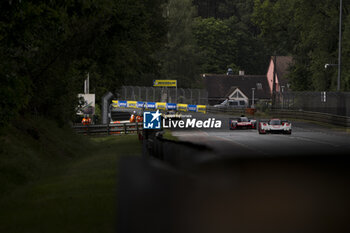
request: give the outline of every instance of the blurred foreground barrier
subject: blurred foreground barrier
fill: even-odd
[[[317,112],[303,111],[283,110],[271,110],[271,115],[282,118],[293,118],[300,119],[309,120],[326,123],[345,127],[350,127],[350,117],[335,115],[324,113]]]
[[[216,157],[211,148],[207,147],[206,145],[202,145],[184,141],[176,141],[163,138],[162,131],[150,130],[143,130],[143,156],[151,156],[160,159],[173,166],[178,168],[187,169],[193,168],[197,164],[208,161]]]
[[[73,128],[77,133],[90,135],[91,134],[105,134],[109,135],[114,134],[124,134],[137,133],[137,134],[142,130],[143,124],[144,123],[116,123],[118,124],[97,125],[77,125],[73,126]]]

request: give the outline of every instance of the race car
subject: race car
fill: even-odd
[[[292,130],[292,125],[289,121],[285,120],[276,119],[272,119],[270,120],[261,120],[259,121],[258,130],[259,134],[274,133],[278,133],[291,134]]]
[[[229,121],[229,126],[230,130],[239,129],[256,129],[256,124],[257,126],[256,120],[252,119],[248,119],[247,117],[241,116],[242,117],[235,118],[231,118]]]

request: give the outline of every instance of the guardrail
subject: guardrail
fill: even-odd
[[[105,134],[109,135],[114,134],[128,134],[135,133],[139,134],[139,133],[142,129],[143,125],[144,124],[140,122],[138,123],[121,123],[102,125],[77,125],[73,126],[73,129],[79,134],[88,134],[86,135],[95,134]]]
[[[326,113],[315,112],[305,111],[299,110],[301,111],[285,110],[271,110],[271,115],[282,118],[283,117],[288,118],[292,118],[308,120],[316,121],[345,127],[350,127],[350,117],[335,115],[330,114]]]
[[[217,114],[218,113],[222,113],[236,115],[241,115],[246,114],[246,110],[245,108],[237,109],[225,107],[218,107],[208,106],[207,109],[207,113],[213,113]]]
[[[273,109],[275,110],[270,110],[270,114],[274,117],[285,118],[291,118],[308,120],[321,122],[345,127],[350,127],[350,117],[343,116],[326,113],[308,111],[298,110],[299,111],[295,110]],[[221,108],[213,107],[211,106],[206,108],[208,113],[220,114],[220,113],[233,115],[250,114],[244,109],[239,109]]]

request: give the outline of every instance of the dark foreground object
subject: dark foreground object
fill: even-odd
[[[349,159],[345,156],[302,156],[298,157],[244,158],[221,160],[199,163],[191,169],[177,170],[167,164],[155,159],[145,159],[131,158],[122,160],[120,164],[120,176],[118,190],[118,207],[117,232],[122,233],[150,232],[208,233],[235,232],[239,233],[252,232],[266,233],[277,232],[284,233],[319,232],[350,232],[349,220],[350,214],[350,178]]]

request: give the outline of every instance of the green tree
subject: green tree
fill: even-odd
[[[342,63],[342,73],[341,88],[346,91],[350,91],[350,15],[348,15],[344,17],[344,31],[343,38]]]
[[[193,22],[195,15],[195,9],[192,5],[192,0],[169,0],[164,9],[164,13],[166,16],[168,23],[167,42],[164,47],[159,53],[162,69],[161,76],[165,79],[174,79],[178,80],[178,84],[183,87],[187,87],[196,86],[198,82],[195,81],[199,79],[198,60],[198,55],[196,51],[196,42],[193,35]]]
[[[202,18],[197,18],[195,22],[195,28],[194,33],[198,46],[200,52],[201,72],[204,73],[225,73],[229,67],[230,67],[236,71],[239,69],[234,62],[237,60],[237,40],[235,36],[235,32],[222,20],[211,18],[204,19]]]
[[[337,70],[334,66],[329,69],[324,69],[325,63],[337,63],[338,44],[339,1],[324,0],[318,1],[314,0],[310,1],[302,0],[278,0],[274,1],[268,0],[255,0],[254,11],[254,21],[261,31],[260,36],[263,40],[271,55],[276,51],[278,55],[292,55],[294,59],[294,63],[290,71],[290,76],[293,90],[336,90],[336,83]],[[343,52],[345,62],[347,59],[347,51],[349,51],[349,44],[345,35],[347,30],[345,30]],[[343,88],[347,88],[348,72],[347,65],[343,65],[343,75],[344,83]],[[349,3],[346,1],[343,7],[344,18],[347,19]],[[344,28],[347,28],[348,21],[345,19]]]
[[[161,12],[161,6],[164,0],[132,1],[119,0],[57,1],[1,1],[0,6],[0,67],[3,71],[1,81],[2,109],[0,119],[0,124],[7,122],[19,113],[28,112],[54,118],[62,124],[72,117],[77,101],[77,93],[82,92],[82,85],[88,71],[91,75],[92,89],[96,91],[98,100],[107,89],[113,91],[122,85],[146,82],[149,75],[159,73],[158,61],[151,55],[165,42],[166,22]]]
[[[260,31],[256,24],[254,24],[253,20],[254,0],[223,0],[211,1],[197,0],[193,2],[198,7],[198,14],[202,19],[213,18],[212,21],[217,20],[227,26],[229,30],[225,31],[227,35],[224,35],[225,40],[229,41],[233,39],[235,42],[234,49],[227,49],[229,50],[233,50],[229,56],[229,60],[225,66],[232,66],[235,70],[242,69],[248,74],[265,74],[267,65],[269,61],[269,57],[265,49],[264,40],[260,37],[258,37]],[[207,43],[206,47],[217,50],[218,46],[214,44]],[[202,44],[201,40],[196,43]],[[222,46],[227,46],[223,42]],[[211,62],[215,64],[215,59]],[[218,61],[219,64],[222,61]]]

